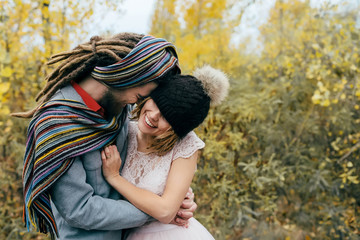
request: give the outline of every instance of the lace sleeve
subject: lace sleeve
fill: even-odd
[[[188,134],[175,145],[173,159],[171,160],[175,160],[179,158],[188,158],[192,156],[196,151],[205,147],[205,144],[193,131]]]

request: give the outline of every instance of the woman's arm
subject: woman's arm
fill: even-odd
[[[198,155],[198,151],[194,153],[191,157],[186,159],[182,158],[179,158],[173,161],[170,170],[163,195],[159,196],[147,190],[142,189],[135,186],[119,175],[119,169],[121,164],[121,160],[116,148],[110,146],[102,152],[103,170],[104,175],[109,184],[132,203],[136,207],[163,223],[170,223],[174,218],[188,190],[195,172]]]

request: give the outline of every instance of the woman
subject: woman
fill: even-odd
[[[205,144],[200,140],[192,130],[202,123],[209,111],[210,103],[217,104],[226,96],[228,85],[228,79],[223,73],[207,66],[196,71],[194,76],[184,75],[171,76],[171,81],[165,81],[144,100],[134,111],[135,118],[138,122],[131,122],[129,129],[129,144],[127,158],[120,177],[119,172],[121,161],[120,156],[115,146],[106,147],[102,153],[103,173],[109,184],[138,208],[158,220],[136,229],[129,235],[128,239],[213,239],[210,233],[194,218],[190,219],[187,228],[169,224],[176,214],[191,183],[196,167],[199,149],[203,148]]]

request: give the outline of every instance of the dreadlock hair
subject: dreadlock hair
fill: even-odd
[[[179,139],[174,130],[170,127],[167,131],[153,138],[151,144],[146,148],[150,151],[147,153],[154,153],[160,156],[164,155],[171,150],[172,150],[175,145]],[[141,111],[145,104],[152,97],[147,97],[142,101],[138,104],[136,106],[132,112],[132,116],[131,119],[134,120],[138,120],[140,117]]]
[[[88,75],[97,66],[105,66],[113,64],[119,61],[127,55],[145,35],[132,33],[121,33],[108,38],[96,36],[91,37],[90,41],[79,45],[72,50],[53,55],[47,64],[51,65],[56,63],[60,63],[45,79],[47,82],[43,89],[42,89],[36,97],[36,101],[40,103],[35,108],[27,112],[13,113],[11,115],[16,117],[31,118],[42,103],[48,101],[58,89],[62,88],[73,80],[80,79]]]

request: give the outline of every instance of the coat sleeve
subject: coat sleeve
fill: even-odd
[[[107,198],[104,198],[98,195],[94,195],[94,189],[86,181],[86,174],[83,163],[80,159],[75,159],[74,163],[66,173],[59,179],[54,184],[51,189],[51,199],[60,215],[70,226],[87,230],[116,230],[141,226],[146,222],[150,220],[150,217],[136,208],[126,200],[115,200]]]

